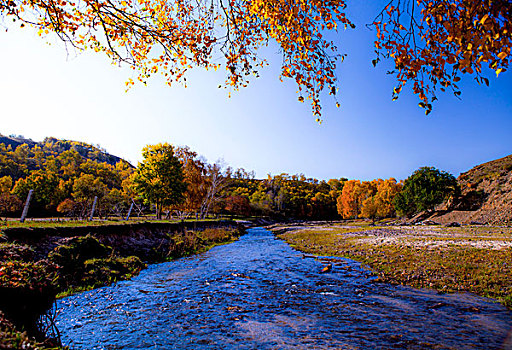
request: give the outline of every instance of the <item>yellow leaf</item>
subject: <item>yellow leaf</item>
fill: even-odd
[[[497,55],[500,59],[504,60],[503,59],[507,56],[507,53],[506,52],[502,52]]]
[[[499,74],[504,70],[502,68],[498,69],[496,71],[496,75],[498,78]]]

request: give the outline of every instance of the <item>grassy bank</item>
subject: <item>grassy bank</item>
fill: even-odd
[[[361,262],[369,266],[375,273],[380,281],[407,285],[419,288],[431,288],[443,292],[459,292],[464,291],[496,299],[512,310],[512,228],[498,227],[417,227],[366,226],[360,223],[325,226],[276,227],[272,229],[279,237],[301,251],[318,255],[347,257]]]
[[[141,261],[147,258],[142,256],[118,257],[114,255],[111,247],[103,245],[90,236],[78,238],[68,245],[58,247],[49,255],[50,261],[55,261],[59,266],[63,266],[64,278],[60,284],[58,298],[89,290],[113,283],[117,281],[129,279],[148,266]],[[160,252],[155,260],[149,261],[155,263],[169,261],[182,257],[202,253],[218,245],[226,244],[236,241],[242,232],[238,230],[233,230],[216,228],[199,231],[188,231],[176,237],[168,247],[161,247]],[[95,252],[91,255],[86,253],[90,251]]]
[[[191,222],[198,221],[192,218],[181,220],[177,219],[171,220],[157,220],[152,217],[143,217],[139,218],[135,217],[128,220],[114,219],[105,220],[101,219],[87,220],[78,220],[66,218],[44,218],[46,219],[31,218],[22,223],[18,219],[8,218],[0,219],[0,231],[5,229],[14,228],[58,228],[75,227],[90,226],[88,227],[115,225],[132,224],[149,222],[154,223],[170,223]],[[224,218],[207,218],[205,219],[201,219],[202,222],[209,221],[213,222],[225,220]]]

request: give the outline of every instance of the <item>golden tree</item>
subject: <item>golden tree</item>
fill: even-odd
[[[373,194],[368,196],[362,203],[361,212],[361,216],[363,217],[372,219],[373,221],[377,218],[391,217],[395,215],[395,210],[393,201],[396,195],[400,192],[402,185],[396,182],[395,178],[391,178],[386,180],[379,179],[371,181],[370,186],[373,190]]]
[[[193,212],[197,214],[200,209],[203,202],[207,195],[208,190],[207,175],[208,166],[205,160],[200,158],[197,153],[193,151],[187,146],[183,146],[179,147],[175,147],[174,153],[181,163],[184,177],[184,182],[188,185],[184,193],[184,201],[181,203],[174,206],[174,209],[183,217]]]
[[[361,207],[360,195],[362,187],[361,181],[357,180],[349,180],[344,183],[343,189],[341,195],[337,199],[337,205],[338,213],[345,219],[356,217],[360,214],[360,205]]]

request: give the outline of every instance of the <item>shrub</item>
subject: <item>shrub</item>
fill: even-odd
[[[94,258],[104,258],[108,256],[112,253],[112,248],[106,246],[102,244],[94,237],[90,235],[82,237],[72,237],[65,245],[61,245],[55,248],[48,256],[50,260],[66,269],[64,270],[73,269],[82,266],[85,261]]]
[[[17,326],[23,327],[31,335],[36,336],[40,336],[37,324],[39,317],[50,309],[55,299],[58,287],[57,283],[58,277],[57,266],[47,261],[42,260],[37,262],[10,261],[4,262],[0,268],[0,308],[13,323]]]
[[[17,260],[22,261],[26,261],[26,262],[34,260],[34,250],[30,246],[13,243],[0,243],[0,261]]]
[[[129,256],[131,257],[119,258],[112,257],[105,259],[91,259],[84,262],[84,275],[82,282],[87,285],[93,286],[108,283],[112,283],[118,280],[130,278],[138,273],[147,266],[136,256]]]

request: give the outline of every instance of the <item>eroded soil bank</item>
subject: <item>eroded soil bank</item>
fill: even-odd
[[[493,226],[471,226],[453,227],[431,226],[371,226],[363,222],[347,222],[334,224],[304,223],[292,225],[274,225],[269,227],[278,237],[284,240],[300,251],[316,255],[346,257],[366,264],[377,274],[380,280],[396,284],[401,284],[421,288],[429,288],[444,292],[470,292],[482,296],[496,299],[508,307],[512,309],[512,228]]]

